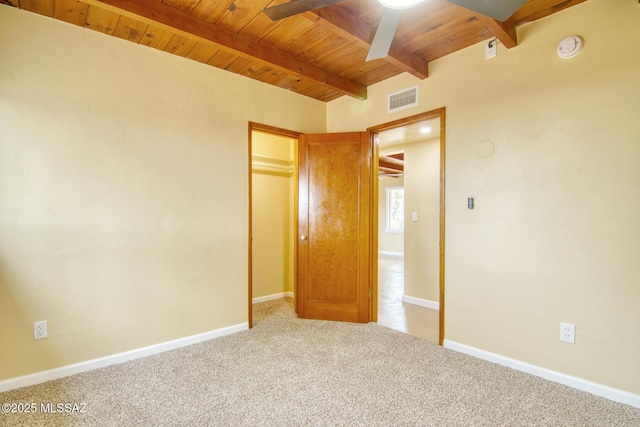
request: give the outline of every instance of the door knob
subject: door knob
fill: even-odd
[[[300,239],[304,241],[307,240],[307,236],[303,234],[300,236]]]

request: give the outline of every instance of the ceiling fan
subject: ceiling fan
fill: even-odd
[[[400,11],[414,6],[425,0],[377,0],[384,8],[383,13],[369,50],[366,61],[387,57],[400,17]],[[527,0],[446,0],[451,3],[491,17],[499,21],[505,21],[515,13]],[[262,11],[273,20],[280,20],[301,13],[317,9],[337,3],[344,0],[293,0],[286,3],[266,8]]]

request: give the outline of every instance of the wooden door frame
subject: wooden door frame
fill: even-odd
[[[367,128],[371,135],[372,151],[372,161],[374,165],[378,165],[379,155],[379,145],[378,136],[380,132],[436,118],[440,118],[440,177],[439,218],[439,343],[442,347],[444,342],[445,302],[445,182],[445,173],[446,153],[445,146],[446,134],[445,129],[446,107],[437,109]],[[378,190],[377,167],[372,167],[372,193],[371,204],[372,213],[371,236],[372,240],[371,263],[371,276],[372,297],[370,301],[370,321],[377,321],[378,299]]]
[[[294,236],[298,235],[297,226],[298,220],[297,199],[298,175],[297,170],[298,166],[297,155],[297,141],[302,133],[253,122],[249,122],[248,125],[248,328],[253,328],[252,306],[253,302],[252,277],[252,263],[253,259],[252,240],[253,232],[252,221],[253,217],[252,190],[252,162],[253,132],[257,131],[289,138],[295,139],[296,143],[294,161],[294,181],[296,190],[293,195],[294,199]],[[297,284],[297,261],[298,239],[294,237],[294,272],[293,276],[294,280],[293,286],[294,292],[294,310],[296,306]]]
[[[371,127],[366,130],[371,134],[372,165],[377,165],[379,156],[378,133],[384,131],[435,118],[440,118],[440,167],[439,248],[439,344],[443,345],[445,336],[445,213],[446,119],[446,108],[444,107]],[[298,140],[302,133],[249,121],[248,128],[248,231],[248,326],[252,328],[252,197],[252,131],[258,131],[288,137]],[[377,167],[372,167],[371,203],[371,243],[370,276],[372,296],[370,301],[369,314],[370,321],[377,321],[378,304],[378,190]],[[297,237],[294,241],[295,258],[294,263],[294,308],[297,291],[297,248],[298,242]],[[294,209],[294,234],[298,236],[297,225],[297,209]],[[298,187],[297,168],[297,158],[295,163],[295,186]],[[297,207],[297,195],[293,195],[296,197],[295,203]]]

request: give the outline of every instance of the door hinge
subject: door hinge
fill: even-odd
[[[368,289],[368,299],[371,300],[372,296],[372,290],[370,289]]]

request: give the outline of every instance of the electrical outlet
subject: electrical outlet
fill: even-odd
[[[34,322],[34,340],[43,339],[48,337],[48,329],[47,320],[43,321]]]
[[[568,343],[575,344],[575,325],[561,322],[560,327],[560,340]]]

